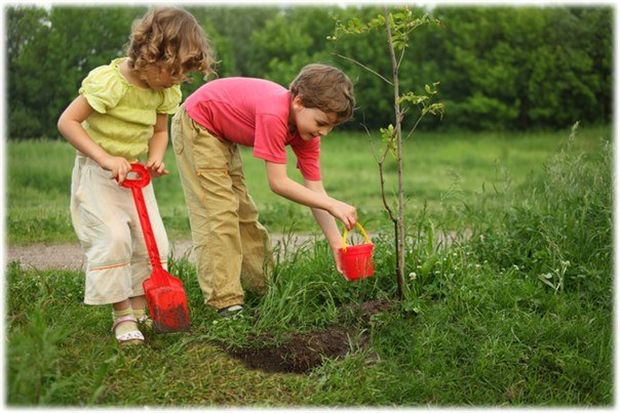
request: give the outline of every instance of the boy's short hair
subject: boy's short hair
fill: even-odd
[[[300,97],[303,105],[308,108],[316,108],[326,113],[331,112],[336,113],[337,117],[337,123],[342,123],[348,120],[352,117],[355,106],[355,101],[353,93],[353,85],[349,78],[340,70],[334,67],[323,64],[309,64],[303,68],[290,85],[291,98]]]
[[[214,57],[208,38],[201,27],[190,13],[182,9],[174,7],[158,7],[148,11],[142,18],[134,21],[127,51],[130,67],[142,72],[150,65],[163,61],[170,74],[174,76],[179,76],[189,72],[201,73],[206,76],[213,71]]]

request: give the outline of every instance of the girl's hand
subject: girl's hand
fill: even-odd
[[[120,186],[127,176],[128,173],[131,169],[131,165],[125,158],[109,155],[100,160],[100,165],[103,169],[111,171],[112,175],[111,179],[117,179]]]
[[[169,171],[164,168],[163,160],[151,159],[149,158],[146,163],[145,166],[149,171],[152,177],[158,178],[164,175],[168,175]]]

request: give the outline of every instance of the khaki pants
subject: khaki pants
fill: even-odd
[[[196,258],[197,276],[206,304],[217,309],[243,303],[244,295],[242,284],[262,295],[265,291],[272,267],[270,238],[266,230],[258,221],[258,211],[245,185],[241,158],[237,145],[220,139],[192,120],[182,106],[172,120],[172,138],[178,169],[186,200]]]
[[[98,305],[115,303],[144,294],[142,283],[151,273],[150,261],[131,189],[119,186],[115,180],[110,178],[110,172],[103,169],[94,161],[80,154],[76,158],[72,176],[71,197],[71,214],[73,225],[87,259],[84,303]],[[155,198],[152,183],[142,189],[149,216],[163,267],[167,269],[168,240]]]

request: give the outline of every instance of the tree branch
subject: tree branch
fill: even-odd
[[[420,122],[424,116],[425,115],[420,115],[420,116],[411,130],[405,138],[403,139],[404,141],[408,139],[415,130]]]
[[[380,181],[381,194],[382,200],[384,207],[387,211],[390,219],[394,224],[397,224],[397,219],[394,217],[393,212],[387,201],[385,191],[384,165],[383,161],[378,163],[379,167]],[[385,160],[385,153],[382,159]]]
[[[402,50],[400,57],[398,61],[397,68],[399,69],[400,67],[405,54],[406,48],[405,46]]]
[[[356,60],[346,56],[341,55],[338,53],[332,53],[339,57],[352,62],[360,66],[370,72],[374,74],[390,85],[394,86],[392,82],[391,82],[386,78],[372,69],[368,67]]]

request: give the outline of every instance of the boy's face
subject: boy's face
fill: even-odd
[[[333,112],[324,112],[319,109],[313,108],[307,108],[303,105],[299,96],[296,96],[293,100],[291,107],[291,119],[302,139],[307,141],[319,137],[325,137],[333,128],[337,123],[337,115]]]

